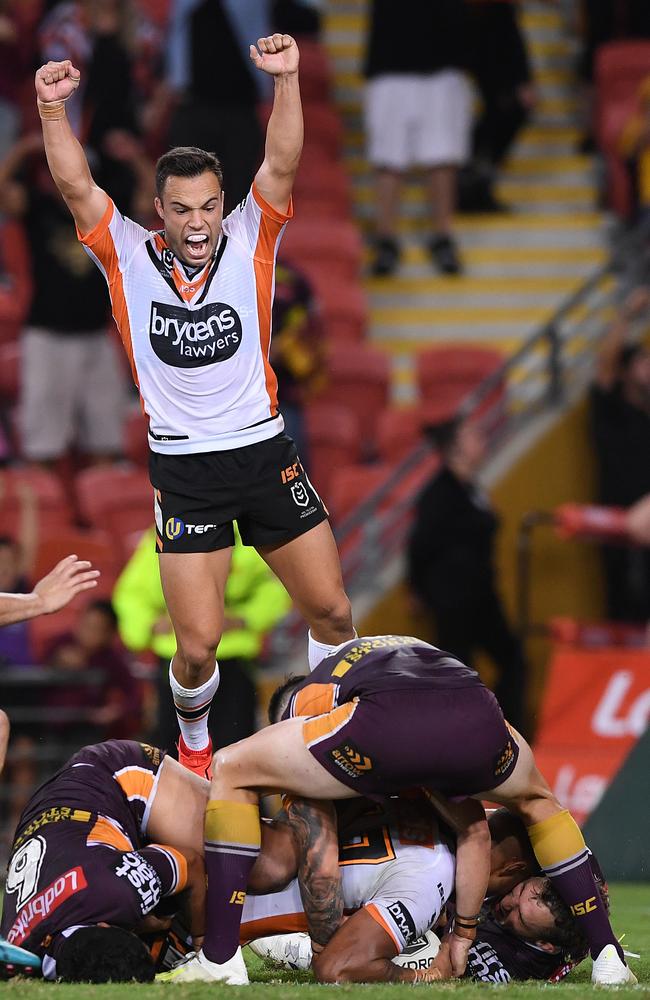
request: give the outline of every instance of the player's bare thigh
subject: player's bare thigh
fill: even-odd
[[[204,818],[210,792],[210,782],[185,768],[168,755],[162,763],[145,832],[148,840],[179,848],[190,847],[202,853],[204,841]]]
[[[318,763],[305,746],[303,736],[304,719],[298,718],[284,721],[269,727],[240,742],[217,752],[214,757],[211,797],[228,799],[234,791],[283,792],[314,798],[335,799],[357,797],[357,793],[333,777]]]
[[[527,826],[541,821],[556,813],[562,808],[550,788],[546,780],[536,766],[533,753],[527,741],[516,730],[510,729],[519,749],[519,755],[513,771],[504,782],[495,789],[487,790],[472,797],[479,799],[483,799],[502,804],[521,817]]]

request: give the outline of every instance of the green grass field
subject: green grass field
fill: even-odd
[[[363,994],[364,1000],[399,1000],[400,993],[406,999],[415,987],[404,985],[356,985],[328,987],[315,985],[308,974],[283,973],[269,967],[246,951],[252,983],[248,988],[221,987],[200,984],[181,986],[171,984],[86,986],[58,985],[15,979],[0,986],[0,994],[8,1000],[30,1000],[52,995],[52,991],[63,1000],[80,1000],[87,997],[97,997],[103,1000],[117,1000],[129,996],[142,1000],[160,1000],[161,992],[183,1000],[201,1000],[228,993],[254,1000],[297,1000],[298,996],[322,994],[323,989],[331,989],[348,994],[358,992]],[[610,887],[615,929],[618,935],[625,933],[624,947],[641,955],[639,960],[631,959],[630,963],[639,981],[639,987],[618,988],[635,996],[650,996],[650,884],[620,884]],[[589,960],[564,982],[555,986],[539,983],[497,986],[450,982],[436,986],[420,986],[416,989],[452,994],[460,1000],[495,990],[502,992],[511,1000],[523,1000],[549,990],[574,998],[591,993]]]

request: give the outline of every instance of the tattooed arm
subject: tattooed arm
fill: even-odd
[[[294,799],[286,804],[286,815],[299,851],[298,877],[302,901],[307,919],[308,928],[316,952],[325,946],[340,925],[343,917],[343,902],[339,866],[339,851],[336,814],[333,803],[319,800]]]

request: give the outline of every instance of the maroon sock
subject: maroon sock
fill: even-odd
[[[222,964],[234,955],[239,945],[240,927],[248,879],[260,850],[261,833],[258,806],[254,805],[210,800],[206,812],[205,835],[205,860],[207,876],[206,929],[202,951],[210,961]]]
[[[603,899],[591,862],[591,855],[585,850],[580,855],[544,869],[554,887],[577,919],[580,927],[588,939],[591,956],[595,959],[606,945],[613,944],[623,962],[625,961],[622,948],[615,936],[609,920],[608,908]],[[596,862],[594,867],[597,872],[601,871]]]

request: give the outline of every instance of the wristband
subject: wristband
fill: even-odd
[[[466,923],[472,923],[477,924],[481,916],[480,912],[470,916],[464,916],[456,912],[455,919]]]
[[[459,938],[465,939],[471,942],[475,940],[477,931],[477,925],[468,926],[464,925],[458,925],[455,923],[453,927],[452,933]]]
[[[37,105],[40,118],[44,121],[59,120],[65,118],[65,100],[60,100],[49,102],[43,102],[37,98]]]

